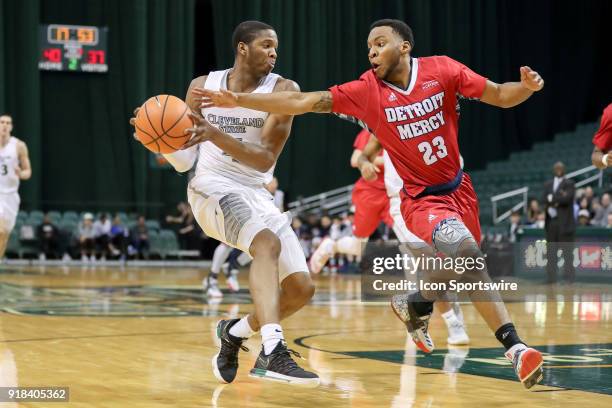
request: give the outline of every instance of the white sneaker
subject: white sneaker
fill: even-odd
[[[321,272],[321,271],[328,261],[330,257],[334,255],[334,250],[335,242],[330,237],[326,237],[320,244],[316,250],[312,255],[309,262],[309,265],[311,273],[317,274]]]
[[[205,277],[203,281],[203,287],[206,292],[208,298],[219,298],[223,297],[223,293],[220,290],[218,286],[218,280],[209,277]]]
[[[232,271],[232,272],[226,281],[229,290],[234,293],[239,292],[240,288],[239,282],[238,279],[238,272],[236,271],[237,272]]]

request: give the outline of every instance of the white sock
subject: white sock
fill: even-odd
[[[348,237],[344,237],[339,239],[336,243],[336,252],[349,255],[360,256],[361,254],[361,248],[362,240],[353,236]]]
[[[268,355],[272,352],[278,343],[280,341],[284,339],[282,329],[279,324],[266,324],[261,327],[262,344],[263,344],[265,354]]]
[[[528,347],[525,344],[521,343],[517,343],[505,352],[506,357],[511,361],[515,360],[514,359],[514,356],[516,352],[524,349]]]
[[[455,322],[458,322],[458,320],[452,308],[446,312],[441,314],[447,326],[447,327],[451,327]]]
[[[229,333],[233,336],[243,338],[248,338],[254,335],[255,333],[248,323],[248,316],[244,316],[230,328]]]

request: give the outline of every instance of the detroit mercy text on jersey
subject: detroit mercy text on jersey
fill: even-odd
[[[411,58],[410,78],[408,88],[404,90],[377,78],[372,69],[367,71],[358,80],[331,87],[333,102],[332,112],[353,116],[362,120],[377,137],[383,147],[388,153],[395,168],[402,179],[405,191],[412,197],[416,196],[427,187],[443,185],[453,180],[461,169],[457,136],[458,128],[457,95],[469,98],[480,98],[486,86],[486,79],[446,55],[420,58]]]
[[[248,185],[259,185],[269,183],[272,179],[274,166],[264,173],[242,164],[223,151],[211,142],[207,141],[199,145],[199,157],[195,175],[211,173],[224,176]],[[212,125],[241,142],[246,142],[261,145],[261,136],[263,127],[269,113],[243,108],[214,108],[201,109],[202,116]],[[227,79],[230,69],[210,72],[204,85],[206,89],[217,91],[221,89],[227,89]],[[271,93],[280,75],[269,73],[252,93]]]
[[[17,150],[18,140],[14,137],[10,137],[8,142],[4,147],[0,147],[0,193],[8,194],[9,193],[14,193],[18,191],[20,180],[16,170],[19,164],[19,159]]]

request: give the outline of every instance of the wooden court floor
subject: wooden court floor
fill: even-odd
[[[282,323],[288,343],[308,360],[300,363],[320,373],[321,386],[311,390],[254,380],[247,376],[261,347],[257,336],[247,342],[250,352],[241,352],[239,373],[234,383],[220,386],[212,375],[210,359],[216,352],[214,329],[218,318],[245,315],[251,308],[248,292],[225,296],[222,303],[208,304],[199,286],[205,271],[196,269],[43,267],[1,267],[0,272],[0,386],[64,386],[70,388],[70,402],[0,403],[1,407],[386,407],[612,407],[612,305],[609,298],[583,296],[580,302],[544,301],[508,305],[522,338],[545,353],[545,382],[530,391],[524,390],[503,358],[502,349],[469,303],[462,306],[471,339],[470,348],[447,348],[444,321],[436,313],[430,326],[437,348],[429,357],[417,352],[387,305],[360,303],[358,278],[317,278],[317,298],[302,311]]]

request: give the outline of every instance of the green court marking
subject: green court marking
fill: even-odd
[[[591,392],[612,395],[612,342],[602,344],[585,344],[533,346],[544,354],[544,380],[539,384],[557,387]],[[348,351],[339,353],[349,356],[401,364],[413,361],[416,366],[462,373],[507,380],[518,381],[511,364],[504,357],[502,348],[469,348],[460,353],[461,349],[445,350],[436,350],[429,356],[418,351],[416,357],[405,356],[405,350],[365,351]],[[468,351],[467,355],[463,358],[464,351]]]
[[[202,289],[198,287],[189,287],[136,285],[101,287],[35,287],[4,283],[0,283],[0,310],[9,313],[23,315],[126,317],[143,317],[218,316],[226,312],[217,309],[219,305],[252,303],[248,291],[244,289],[237,293],[226,293],[222,300],[208,304]]]

